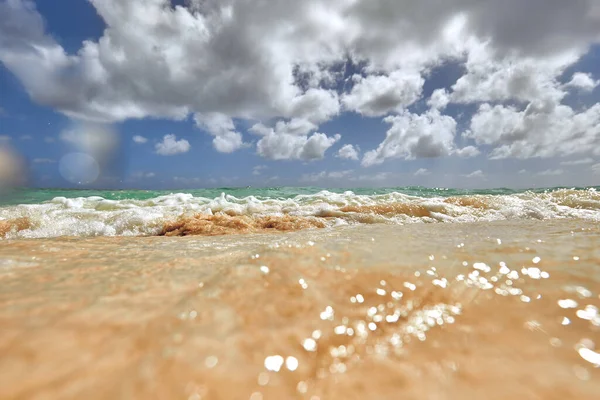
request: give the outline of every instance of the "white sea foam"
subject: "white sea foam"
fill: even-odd
[[[286,215],[299,216],[326,217],[326,223],[330,226],[364,223],[395,223],[400,224],[426,222],[465,222],[526,219],[581,218],[600,222],[600,194],[593,190],[564,190],[548,193],[536,194],[531,192],[511,195],[500,195],[470,196],[462,201],[450,201],[444,197],[424,198],[398,193],[375,195],[359,195],[352,192],[337,193],[323,191],[310,195],[299,195],[291,199],[251,196],[239,198],[224,193],[215,198],[195,197],[191,194],[177,193],[144,200],[111,200],[96,196],[72,198],[58,197],[41,204],[9,206],[0,209],[0,221],[27,218],[32,226],[19,232],[12,231],[7,234],[6,238],[35,238],[65,236],[114,236],[153,235],[159,233],[165,222],[173,220],[183,215],[226,213],[230,215],[262,216],[267,215],[279,216]],[[380,208],[399,204],[426,210],[424,217],[410,212],[381,212]],[[343,211],[344,207],[362,208],[357,212]]]

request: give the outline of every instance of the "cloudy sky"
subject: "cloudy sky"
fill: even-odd
[[[160,188],[219,186],[272,186],[285,185],[353,187],[364,186],[526,187],[600,185],[600,2],[596,0],[303,0],[64,0],[58,1],[0,0],[0,144],[21,154],[27,160],[32,186],[72,186],[81,181],[97,186]]]

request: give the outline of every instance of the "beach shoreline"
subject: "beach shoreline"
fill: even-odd
[[[290,233],[191,237],[116,237],[1,240],[0,285],[1,359],[0,398],[11,398],[302,398],[443,398],[593,398],[598,389],[596,367],[584,358],[594,354],[600,321],[594,312],[600,305],[599,243],[600,229],[591,221],[567,219],[546,221],[505,221],[450,224],[369,225],[304,230]],[[578,304],[573,309],[559,307],[561,299]]]

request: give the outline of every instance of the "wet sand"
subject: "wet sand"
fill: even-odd
[[[0,398],[5,399],[366,399],[465,399],[469,398],[594,399],[600,391],[600,314],[600,229],[596,223],[572,220],[516,221],[455,224],[370,225],[306,230],[290,233],[234,235],[214,237],[135,237],[67,238],[0,241]]]

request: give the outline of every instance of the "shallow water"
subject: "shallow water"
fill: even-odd
[[[600,229],[595,221],[582,219],[518,220],[450,224],[363,225],[304,230],[299,232],[208,237],[122,237],[21,239],[0,241],[0,399],[136,398],[219,399],[463,399],[467,398],[594,399],[600,391],[600,267]]]

